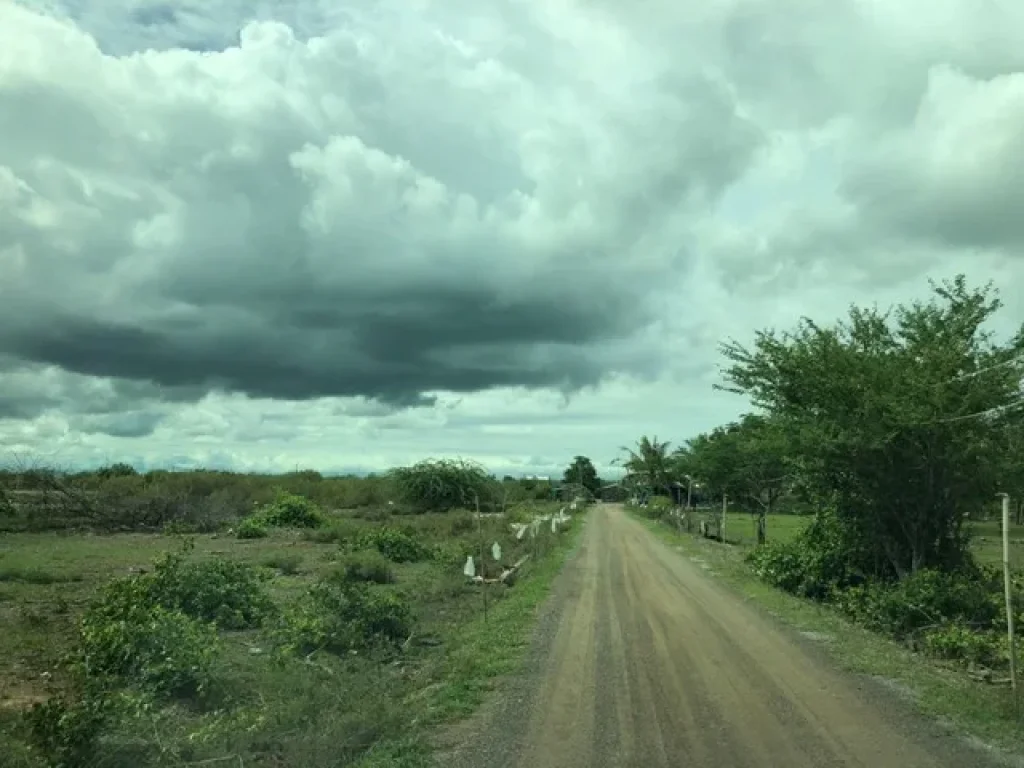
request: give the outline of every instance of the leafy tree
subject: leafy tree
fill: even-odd
[[[1024,359],[1024,327],[1008,343],[997,344],[983,326],[1001,306],[991,286],[972,290],[961,275],[953,281],[934,284],[931,300],[897,307],[888,312],[852,307],[847,320],[825,328],[806,318],[792,332],[761,331],[749,349],[733,341],[722,346],[729,364],[721,388],[748,396],[756,407],[771,417],[785,438],[797,488],[823,511],[805,540],[843,560],[843,569],[893,579],[930,567],[953,569],[969,560],[962,513],[988,502],[997,490],[1002,438],[1008,429],[1021,423],[1021,367],[1014,362]]]
[[[390,471],[389,476],[402,500],[417,512],[444,512],[454,508],[493,505],[497,497],[496,483],[478,463],[462,460],[426,460],[409,467],[396,468]]]
[[[564,472],[563,477],[563,483],[580,485],[593,496],[597,497],[601,488],[601,481],[591,460],[587,456],[578,455]]]
[[[740,421],[699,436],[688,442],[686,457],[686,465],[690,475],[701,479],[715,495],[728,494],[737,499],[751,502],[757,518],[758,544],[765,543],[767,517],[784,491],[788,477],[785,436],[770,419],[755,414],[745,414]]]

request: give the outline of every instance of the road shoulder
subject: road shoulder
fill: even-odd
[[[516,670],[497,681],[485,701],[472,716],[441,729],[434,737],[434,763],[445,768],[505,768],[515,765],[528,733],[533,702],[540,690],[557,631],[566,609],[580,592],[582,573],[575,566],[583,553],[585,534],[590,521],[588,516],[574,532],[574,542],[552,584],[548,597],[538,608],[536,621],[526,650]]]

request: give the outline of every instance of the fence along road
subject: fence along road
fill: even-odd
[[[617,505],[599,505],[591,511],[581,547],[560,576],[547,614],[542,617],[526,674],[510,680],[483,716],[451,733],[453,742],[441,763],[456,768],[644,768],[685,766],[689,768],[969,768],[995,765],[989,757],[909,711],[909,707],[877,686],[831,668],[822,656],[706,575],[699,567],[661,542]]]

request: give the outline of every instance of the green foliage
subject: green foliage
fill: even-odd
[[[280,491],[272,504],[260,511],[259,515],[268,527],[320,528],[326,523],[325,517],[317,505],[305,497]]]
[[[360,536],[360,548],[367,547],[376,549],[390,560],[397,563],[418,562],[429,558],[431,553],[429,549],[422,544],[409,533],[394,527],[387,526],[366,531]]]
[[[93,608],[94,612],[106,616],[111,621],[118,621],[139,604],[159,606],[171,611],[179,611],[193,618],[214,623],[223,629],[239,629],[257,627],[274,609],[260,573],[253,566],[223,558],[195,561],[188,560],[184,550],[164,556],[156,562],[152,573],[134,576],[112,582],[102,591],[100,600]]]
[[[394,574],[388,559],[378,552],[370,550],[349,553],[341,560],[336,577],[341,581],[366,582],[380,584],[386,584],[394,582]]]
[[[1000,615],[1000,587],[995,580],[987,579],[976,573],[947,572],[929,569],[920,571],[893,585],[875,583],[857,588],[845,597],[841,606],[870,628],[901,638],[914,634],[926,628],[948,623],[954,623],[977,628],[991,627]]]
[[[931,656],[942,659],[965,662],[969,664],[993,668],[1004,663],[1008,655],[1004,647],[1004,633],[993,630],[981,631],[959,622],[951,622],[924,632],[921,642],[921,649]]]
[[[399,497],[400,501],[416,512],[444,512],[457,508],[477,505],[492,507],[498,499],[498,483],[478,464],[463,460],[427,460],[408,467],[393,469],[388,475]]]
[[[126,604],[122,591],[103,598],[86,611],[80,622],[78,644],[70,657],[71,669],[81,679],[110,685],[129,684],[156,698],[201,697],[209,690],[213,681],[213,664],[220,650],[220,644],[215,625],[192,618],[179,611],[169,610],[160,605],[144,602]]]
[[[1020,400],[1021,369],[1011,363],[1024,353],[1024,329],[1006,344],[996,344],[983,328],[1000,306],[990,287],[971,290],[962,276],[934,287],[932,300],[900,306],[885,314],[876,309],[851,308],[848,320],[826,329],[807,319],[792,333],[759,332],[750,350],[732,341],[722,349],[730,364],[725,374],[725,389],[745,395],[773,421],[798,493],[835,517],[848,570],[891,582],[922,569],[955,570],[969,562],[962,511],[977,508],[993,497],[1001,473],[1005,473],[1006,435],[1022,423],[1022,410],[1007,407]]]
[[[841,549],[842,535],[837,532],[838,523],[825,518],[785,544],[772,543],[753,550],[747,557],[754,571],[762,580],[795,594],[830,603],[865,627],[908,642],[914,647],[940,658],[990,666],[1006,663],[1007,654],[1000,644],[1006,621],[1001,576],[995,569],[967,567],[956,571],[922,569],[896,582],[868,578],[863,574],[852,574],[847,570],[848,558]],[[1015,615],[1020,613],[1022,605],[1015,605]]]
[[[372,591],[364,584],[347,581],[335,582],[322,582],[314,586],[286,612],[275,634],[281,652],[307,654],[322,650],[337,654],[383,647],[394,647],[406,639],[411,632],[412,614],[410,606],[398,595],[385,591]]]
[[[469,541],[449,540],[435,545],[432,552],[432,560],[440,566],[444,571],[453,571],[461,568],[472,553],[473,547]]]
[[[238,524],[236,531],[237,538],[248,540],[261,539],[269,536],[269,528],[265,520],[261,517],[255,515],[244,519]]]
[[[33,705],[25,714],[25,721],[28,728],[30,743],[46,760],[52,768],[79,768],[93,764],[96,758],[99,739],[114,714],[111,698],[101,696],[83,696],[76,699],[61,695]]]
[[[116,463],[102,468],[96,471],[96,476],[100,479],[104,480],[116,477],[130,477],[138,474],[134,467],[125,463]]]
[[[646,506],[639,509],[640,512],[650,519],[659,520],[666,518],[674,506],[672,500],[663,496],[653,496],[647,499]]]
[[[636,448],[623,447],[626,457],[622,464],[627,473],[622,484],[648,494],[655,491],[669,491],[674,477],[674,470],[668,451],[670,443],[659,441],[657,437],[649,438],[645,435],[637,443]]]
[[[592,496],[597,496],[600,492],[602,483],[591,460],[587,457],[581,455],[575,457],[572,463],[563,473],[563,483],[581,486]]]

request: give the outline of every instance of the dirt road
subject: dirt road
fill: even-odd
[[[460,768],[601,768],[673,766],[692,768],[954,768],[994,765],[984,755],[905,710],[901,703],[887,698],[870,683],[834,670],[817,654],[716,582],[695,564],[654,537],[619,507],[607,505],[592,510],[580,549],[561,575],[550,614],[541,623],[529,673],[511,683],[485,720],[443,763]]]

